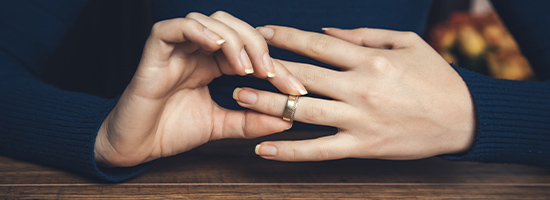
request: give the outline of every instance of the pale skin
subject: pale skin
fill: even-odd
[[[348,158],[367,158],[400,160],[419,159],[444,154],[462,153],[470,149],[473,144],[475,132],[475,113],[469,91],[464,81],[451,66],[415,33],[363,28],[351,30],[332,28],[325,29],[325,34],[307,32],[287,27],[267,26],[257,29],[265,38],[269,45],[292,51],[340,68],[339,72],[311,65],[280,60],[275,62],[275,66],[283,65],[304,84],[308,91],[334,99],[326,100],[300,96],[294,120],[309,123],[338,127],[338,132],[333,135],[309,140],[291,141],[264,141],[256,147],[256,153],[266,159],[285,161],[315,161]],[[241,106],[272,115],[281,117],[287,100],[288,95],[274,93],[247,88],[237,88],[234,93],[234,97]]]
[[[313,161],[346,158],[417,159],[443,154],[465,152],[472,146],[475,126],[475,115],[469,91],[459,75],[434,51],[416,35],[411,33],[374,29],[343,30],[334,28],[327,29],[324,34],[312,33],[284,27],[268,26],[256,29],[224,12],[217,12],[209,17],[193,12],[185,18],[168,20],[155,24],[145,47],[142,58],[135,75],[117,104],[104,121],[98,133],[94,150],[96,162],[103,166],[126,167],[185,152],[209,141],[226,138],[254,138],[286,130],[291,124],[281,119],[287,94],[302,95],[309,91],[335,99],[327,100],[304,97],[300,98],[295,116],[296,121],[337,127],[339,131],[334,135],[311,140],[293,141],[266,141],[257,146],[256,153],[267,159],[286,161]],[[284,94],[273,93],[247,88],[237,88],[233,96],[240,105],[251,109],[247,111],[233,111],[218,106],[210,97],[207,84],[223,74],[251,75],[268,80]],[[341,68],[343,71],[334,71],[311,65],[270,59],[267,44],[295,52]]]
[[[220,107],[211,99],[207,84],[223,74],[236,75],[251,75],[268,80],[282,92],[295,95],[308,93],[302,84],[296,81],[287,69],[279,65],[274,66],[268,52],[267,44],[261,35],[252,27],[238,19],[224,12],[217,12],[209,17],[198,13],[190,13],[186,18],[172,19],[156,23],[146,43],[141,61],[135,74],[119,101],[103,122],[96,138],[94,153],[96,162],[101,166],[114,167],[126,167],[185,152],[209,141],[226,138],[253,138],[283,131],[289,127],[289,123],[277,117],[252,111],[235,111]]]

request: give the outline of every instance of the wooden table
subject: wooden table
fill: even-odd
[[[286,133],[255,140],[227,140],[213,142],[187,153],[157,161],[144,173],[134,179],[118,184],[105,184],[68,172],[0,156],[0,199],[35,199],[98,198],[147,199],[151,198],[170,199],[180,198],[187,199],[348,199],[356,198],[361,199],[377,198],[420,199],[461,198],[484,199],[550,199],[550,169],[508,164],[485,164],[462,162],[451,162],[436,158],[412,161],[394,161],[347,159],[334,161],[289,163],[264,160],[253,154],[255,144],[262,140],[270,139],[314,137],[328,133],[316,134],[304,132]]]

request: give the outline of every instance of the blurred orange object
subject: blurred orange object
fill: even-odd
[[[483,56],[481,55],[486,51],[487,45],[483,37],[472,25],[468,24],[464,24],[457,29],[457,36],[458,34],[457,41],[458,45],[462,53],[468,57],[474,59],[479,56]]]
[[[450,62],[481,73],[485,73],[494,77],[499,78],[517,80],[524,80],[531,79],[533,74],[529,63],[521,53],[517,44],[511,35],[500,20],[497,14],[493,12],[480,16],[474,16],[468,13],[455,13],[446,21],[433,27],[430,31],[429,40],[434,49],[440,53],[443,58]]]

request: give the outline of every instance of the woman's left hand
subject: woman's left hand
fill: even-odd
[[[283,65],[304,84],[308,91],[332,98],[332,100],[304,97],[300,96],[294,119],[302,122],[336,127],[340,130],[334,135],[309,140],[295,141],[266,141],[256,147],[256,153],[267,159],[286,161],[313,161],[346,158],[409,159],[418,159],[443,154],[449,154],[465,152],[472,146],[475,133],[475,114],[470,93],[465,83],[455,70],[415,33],[365,28],[346,30],[331,28],[325,30],[326,35],[277,26],[266,26],[258,29],[270,45],[295,52],[334,66],[339,67],[343,71],[335,71],[307,64],[281,61],[274,64]],[[289,96],[248,88],[236,88],[234,96],[240,105],[257,111],[281,117]]]

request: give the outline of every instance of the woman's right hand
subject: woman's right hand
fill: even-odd
[[[282,92],[295,95],[307,93],[302,84],[292,77],[287,69],[283,67],[275,68],[269,55],[267,45],[263,37],[251,26],[225,12],[217,12],[209,17],[198,13],[190,13],[187,17],[162,21],[155,24],[145,46],[137,71],[117,104],[105,119],[97,135],[94,150],[96,162],[105,166],[132,166],[159,158],[173,155],[184,152],[212,140],[227,138],[252,138],[283,131],[289,127],[289,123],[280,118],[251,111],[235,111],[220,107],[211,99],[207,85],[215,78],[223,74],[252,75],[267,79]]]

